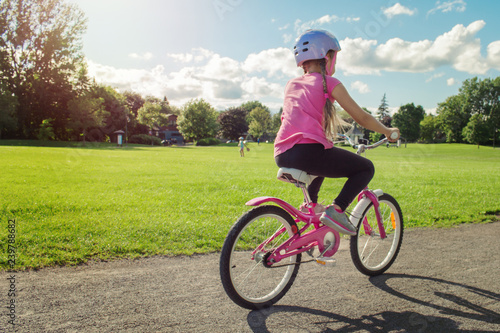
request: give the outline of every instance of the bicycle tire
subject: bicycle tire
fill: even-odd
[[[369,276],[375,276],[384,273],[394,262],[400,250],[402,242],[404,230],[403,223],[403,216],[398,202],[390,194],[384,194],[379,197],[380,211],[387,238],[381,239],[378,229],[378,225],[373,204],[374,203],[370,203],[363,213],[356,235],[351,237],[350,244],[351,257],[356,268],[362,273]],[[366,220],[372,230],[372,234],[368,233],[362,223]]]
[[[242,215],[229,231],[222,248],[220,260],[220,273],[222,285],[230,299],[239,306],[249,309],[259,309],[268,307],[277,302],[285,295],[292,285],[298,273],[301,257],[301,253],[278,262],[279,267],[268,267],[264,266],[265,254],[293,235],[292,230],[298,230],[295,221],[284,209],[276,206],[267,205],[255,208]],[[251,252],[277,231],[284,227],[286,231],[275,239],[252,258]]]

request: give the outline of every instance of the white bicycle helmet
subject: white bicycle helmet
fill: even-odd
[[[333,50],[337,52],[341,50],[340,44],[335,36],[331,33],[325,30],[316,29],[314,30],[310,29],[303,33],[297,40],[293,50],[294,52],[296,62],[298,67],[301,67],[304,62],[308,60],[320,59],[325,58],[329,50]]]

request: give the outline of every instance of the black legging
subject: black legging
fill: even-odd
[[[372,162],[365,158],[343,149],[334,147],[326,150],[322,144],[297,144],[289,150],[275,157],[276,164],[280,167],[296,168],[318,176],[308,187],[308,192],[312,201],[316,203],[318,199],[318,193],[325,177],[332,178],[336,178],[347,177],[348,179],[337,197],[334,201],[342,210],[346,209],[356,197],[358,193],[364,189],[373,177],[374,173],[374,167]]]

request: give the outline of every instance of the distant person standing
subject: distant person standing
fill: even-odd
[[[238,145],[240,149],[240,157],[244,157],[244,153],[245,147],[247,150],[251,150],[246,146],[246,144],[243,137],[241,137],[240,136]]]

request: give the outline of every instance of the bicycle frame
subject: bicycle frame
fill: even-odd
[[[311,207],[308,213],[304,213],[285,201],[275,197],[264,196],[255,198],[247,202],[246,205],[251,206],[258,206],[265,203],[273,203],[279,206],[289,213],[295,220],[295,222],[302,222],[306,224],[299,230],[292,230],[293,235],[275,249],[267,258],[267,265],[272,265],[279,262],[284,259],[310,250],[317,246],[321,254],[321,257],[332,257],[337,251],[340,244],[340,236],[338,232],[322,224],[319,219],[320,214],[315,214]],[[383,191],[379,189],[371,191],[367,187],[357,195],[358,202],[351,214],[351,222],[355,227],[359,228],[360,220],[362,215],[370,204],[373,204],[380,234],[379,235],[382,239],[386,239],[386,234],[379,209],[378,197],[383,196]],[[252,259],[256,256],[259,251],[276,238],[287,231],[284,227],[277,231],[268,239],[259,245],[252,253]],[[360,145],[354,145],[348,137],[342,135],[353,147],[358,148],[357,153],[359,155],[369,149],[373,149],[385,143],[388,139],[384,139],[370,146]],[[365,219],[362,223],[366,234],[372,236],[374,232]],[[305,202],[309,204],[309,198],[304,184],[300,185],[296,183],[296,186],[301,188],[304,195]],[[325,245],[327,237],[331,238],[332,233],[335,241],[325,248]],[[312,225],[314,229],[302,234]]]
[[[316,214],[311,209],[309,213],[303,213],[293,206],[281,199],[274,197],[265,196],[255,198],[247,202],[246,205],[251,206],[258,206],[267,203],[273,203],[278,205],[290,214],[296,221],[305,223],[304,227],[292,231],[293,235],[275,249],[267,259],[269,265],[277,263],[284,259],[310,250],[316,246],[320,252],[322,257],[331,257],[337,252],[340,244],[340,236],[338,232],[322,224],[319,219],[320,214]],[[381,239],[386,238],[385,229],[383,225],[379,209],[378,197],[383,194],[382,190],[378,190],[372,191],[367,188],[358,194],[358,202],[353,211],[351,221],[357,228],[359,224],[361,216],[371,202],[374,206]],[[257,247],[252,253],[253,258],[263,247],[286,231],[285,228],[281,228],[268,239]],[[334,235],[334,241],[330,248],[325,247],[325,239],[329,233]],[[367,235],[372,235],[373,231],[366,221],[363,221],[363,227]],[[314,229],[303,233],[312,225]]]
[[[265,203],[274,203],[286,210],[291,216],[295,218],[296,222],[304,222],[305,224],[301,229],[291,230],[295,234],[276,248],[268,258],[268,263],[273,264],[278,262],[288,257],[296,255],[300,253],[308,251],[318,245],[319,252],[326,252],[322,255],[329,257],[336,253],[339,246],[340,236],[337,231],[322,225],[319,219],[320,215],[316,215],[313,211],[306,213],[301,212],[290,204],[278,198],[272,197],[258,197],[247,202],[246,205],[251,206],[258,206]],[[259,252],[264,246],[286,231],[285,228],[281,228],[272,236],[260,245],[252,252],[252,256]],[[328,233],[333,233],[335,241],[330,249],[324,247],[324,241]],[[304,233],[313,224],[314,229]]]

